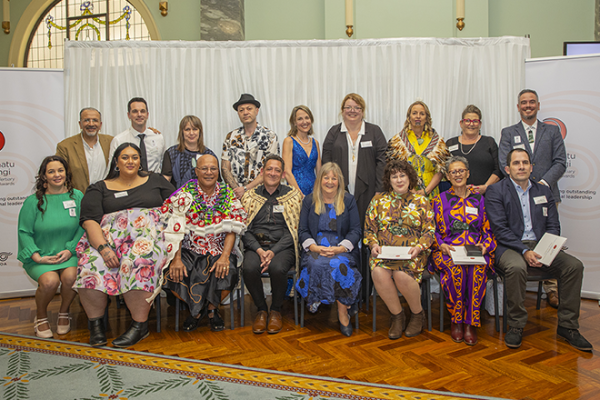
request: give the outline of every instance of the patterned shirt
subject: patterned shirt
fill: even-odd
[[[231,162],[231,171],[240,186],[248,184],[257,178],[263,166],[264,158],[269,154],[279,154],[280,150],[277,136],[274,132],[258,123],[256,129],[250,138],[247,137],[243,127],[228,133],[223,144],[223,149],[221,159]]]

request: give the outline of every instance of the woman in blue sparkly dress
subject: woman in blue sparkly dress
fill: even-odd
[[[288,133],[288,137],[284,140],[282,154],[286,167],[285,176],[289,185],[294,187],[301,191],[304,196],[312,193],[315,181],[315,173],[321,168],[321,159],[318,141],[311,137],[313,133],[312,124],[314,120],[312,113],[308,107],[301,105],[295,107],[292,112],[290,118],[290,124],[291,128]]]
[[[330,162],[323,165],[318,174],[314,192],[305,197],[300,215],[299,232],[299,240],[304,251],[301,257],[301,274],[296,286],[297,290],[308,303],[310,310],[314,312],[320,303],[329,304],[337,303],[341,332],[348,337],[352,335],[350,317],[358,312],[357,302],[362,278],[357,266],[359,259],[358,243],[361,237],[361,226],[356,202],[353,196],[345,192],[342,172],[337,164]]]

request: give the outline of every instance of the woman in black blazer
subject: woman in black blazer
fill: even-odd
[[[328,304],[337,303],[341,330],[344,335],[351,336],[352,332],[350,317],[358,312],[357,300],[361,285],[362,277],[357,268],[359,261],[358,243],[361,237],[361,223],[354,197],[344,191],[344,179],[338,164],[329,162],[323,165],[319,171],[312,194],[305,197],[300,215],[299,232],[299,240],[304,251],[301,257],[301,274],[296,286],[297,291],[306,299],[311,312],[315,312],[321,303]]]

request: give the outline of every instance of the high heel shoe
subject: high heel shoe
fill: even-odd
[[[39,326],[44,324],[48,324],[49,327],[49,325],[48,318],[43,318],[38,320],[37,317],[34,320],[34,331],[37,337],[44,338],[52,338],[53,336],[52,330],[49,328],[46,330],[39,330]]]
[[[57,334],[62,335],[66,334],[67,333],[71,330],[71,318],[68,313],[58,313],[57,325]],[[58,323],[61,319],[65,319],[69,322],[68,323],[67,325],[62,325],[58,324]]]

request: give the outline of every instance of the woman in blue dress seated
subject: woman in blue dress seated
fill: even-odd
[[[308,303],[310,311],[315,312],[320,303],[329,304],[337,303],[341,332],[348,337],[352,335],[350,317],[358,312],[357,302],[362,278],[358,269],[359,255],[358,243],[361,237],[360,219],[354,197],[344,191],[345,185],[340,167],[335,163],[330,162],[323,165],[318,174],[313,193],[305,197],[300,215],[299,232],[299,240],[304,250],[301,257],[301,274],[296,286],[297,290]]]
[[[286,165],[285,176],[289,185],[294,187],[301,191],[304,196],[312,193],[315,180],[315,173],[321,168],[321,158],[318,141],[312,138],[313,132],[312,124],[314,120],[311,110],[306,106],[300,105],[293,108],[290,118],[290,124],[291,128],[286,139],[283,143],[282,157]]]

